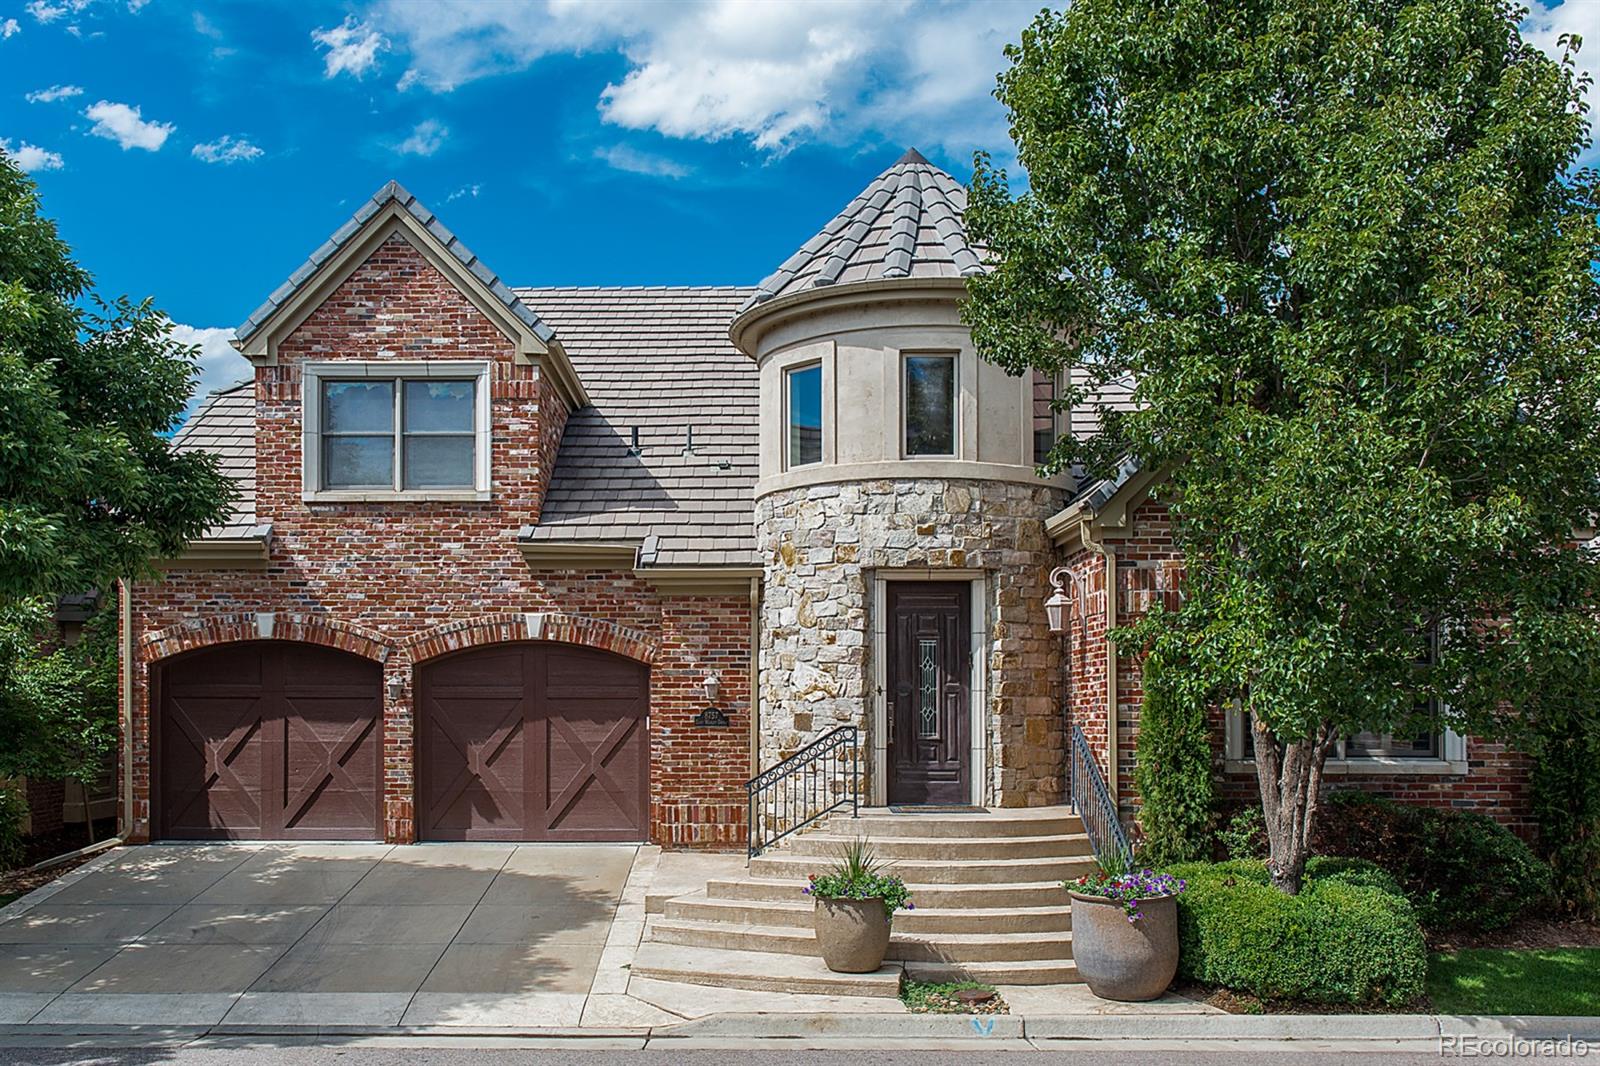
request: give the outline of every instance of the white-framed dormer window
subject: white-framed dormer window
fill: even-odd
[[[823,370],[820,361],[788,368],[784,371],[785,449],[786,469],[822,462],[823,454]]]
[[[1395,774],[1413,774],[1460,775],[1468,772],[1465,737],[1447,728],[1440,733],[1405,736],[1390,734],[1358,733],[1337,742],[1325,765],[1326,775]],[[1235,705],[1226,712],[1225,756],[1230,771],[1254,770],[1253,735],[1248,715]]]
[[[489,370],[488,362],[351,362],[306,364],[302,369],[303,495],[308,501],[435,500],[475,500],[488,498],[490,485]]]
[[[909,456],[956,457],[959,437],[958,362],[956,353],[907,353],[903,359],[902,384],[902,408],[903,454]]]

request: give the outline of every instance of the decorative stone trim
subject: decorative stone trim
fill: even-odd
[[[647,633],[591,617],[553,612],[528,612],[487,615],[453,621],[422,633],[403,644],[413,663],[419,663],[453,652],[481,645],[518,641],[550,641],[586,646],[619,654],[647,664],[653,663],[660,649],[659,641]]]
[[[388,659],[391,649],[381,633],[357,625],[318,615],[292,612],[250,612],[223,614],[191,618],[180,624],[143,635],[139,642],[139,661],[150,663],[178,654],[217,644],[261,640],[284,640],[328,646],[383,663]]]

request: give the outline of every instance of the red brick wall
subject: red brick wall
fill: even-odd
[[[400,679],[402,695],[385,701],[385,838],[399,843],[414,840],[411,672],[416,662],[450,648],[519,630],[504,627],[461,628],[459,622],[487,616],[519,619],[525,612],[552,612],[602,624],[572,624],[562,638],[620,649],[651,662],[651,838],[668,845],[731,847],[743,840],[743,781],[748,777],[750,622],[748,596],[670,599],[627,572],[532,572],[515,541],[520,526],[537,522],[567,412],[559,397],[533,366],[516,363],[511,342],[414,248],[397,236],[389,239],[278,347],[278,365],[257,368],[257,510],[274,529],[267,571],[176,570],[134,589],[134,638],[143,645],[134,698],[134,833],[147,835],[150,825],[147,671],[142,664],[205,640],[247,637],[254,612],[279,614],[275,636],[287,634],[333,643],[385,661],[385,680]],[[300,366],[305,361],[413,359],[491,359],[492,496],[484,502],[305,503],[301,497]],[[687,727],[705,701],[697,683],[709,669],[721,675],[719,705],[733,715],[734,728],[716,731]],[[626,631],[645,634],[650,648],[636,647]],[[429,633],[451,626],[459,631],[428,641]]]
[[[1394,774],[1364,773],[1329,776],[1326,789],[1358,788],[1407,802],[1479,811],[1528,836],[1534,825],[1528,800],[1528,758],[1500,744],[1472,737],[1467,742],[1468,770],[1466,774]],[[1107,545],[1117,554],[1118,625],[1129,625],[1159,601],[1176,608],[1181,562],[1165,507],[1153,500],[1138,505],[1127,537],[1107,539]],[[1081,549],[1068,555],[1064,564],[1090,575],[1088,640],[1081,641],[1074,626],[1067,685],[1069,711],[1102,759],[1105,755],[1104,563],[1101,556]],[[1126,817],[1136,817],[1139,801],[1134,779],[1139,711],[1143,700],[1141,660],[1135,650],[1123,648],[1118,656],[1118,797]],[[1224,807],[1260,802],[1253,772],[1228,772],[1225,759],[1225,720],[1220,707],[1212,713],[1215,763]]]

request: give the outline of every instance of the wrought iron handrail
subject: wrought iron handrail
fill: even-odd
[[[752,858],[785,837],[844,807],[850,807],[853,818],[859,815],[859,751],[857,726],[845,725],[835,729],[747,781],[748,821],[747,855]]]
[[[1133,860],[1132,852],[1104,778],[1081,727],[1072,726],[1070,767],[1070,799],[1073,808],[1083,823],[1096,859],[1105,864],[1131,868]]]

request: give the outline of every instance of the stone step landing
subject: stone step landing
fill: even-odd
[[[997,984],[1058,984],[1078,981],[1072,956],[1070,908],[1060,883],[1093,868],[1088,840],[1077,817],[1063,807],[977,814],[897,814],[874,808],[856,818],[836,816],[751,861],[747,876],[710,879],[702,890],[671,898],[648,924],[631,972],[636,976],[720,987],[861,996],[896,996],[901,974],[928,980],[974,979]],[[896,913],[886,967],[870,975],[835,975],[821,963],[812,929],[812,903],[800,892],[810,874],[827,869],[841,846],[858,837],[866,837],[891,870],[906,879],[916,909]]]

